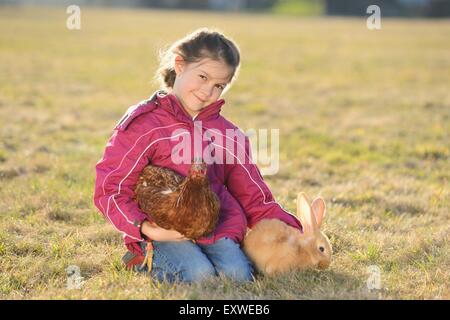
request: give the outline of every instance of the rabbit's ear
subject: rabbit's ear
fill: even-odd
[[[325,201],[320,197],[316,197],[318,198],[314,199],[311,206],[315,215],[318,228],[320,228],[324,217],[325,217],[326,213],[326,208]]]
[[[297,215],[300,220],[301,224],[302,224],[304,233],[312,233],[317,229],[317,225],[315,216],[305,193],[304,194],[303,192],[298,194],[297,201]]]

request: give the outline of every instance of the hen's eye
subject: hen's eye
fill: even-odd
[[[321,252],[325,252],[323,251],[325,250],[323,246],[320,246],[319,249]]]

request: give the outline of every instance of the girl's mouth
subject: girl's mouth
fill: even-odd
[[[194,95],[200,102],[205,103],[206,100],[203,100],[199,98],[199,97],[194,94]]]

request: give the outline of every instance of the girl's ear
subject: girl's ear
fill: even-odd
[[[313,233],[317,228],[316,218],[310,205],[310,203],[305,193],[298,193],[297,202],[297,215],[301,223],[305,234],[309,233]]]
[[[177,75],[178,75],[183,72],[183,71],[185,67],[185,63],[184,59],[180,55],[176,55],[175,57],[174,68]]]
[[[318,228],[320,228],[324,217],[325,217],[326,213],[326,208],[325,201],[320,197],[316,197],[318,198],[314,199],[311,206],[313,210],[313,212],[315,216]]]

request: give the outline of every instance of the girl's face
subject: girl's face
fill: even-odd
[[[173,88],[170,93],[175,94],[187,112],[193,117],[199,113],[203,108],[217,101],[230,80],[232,71],[224,62],[205,58],[197,62],[190,63],[186,63],[181,56],[177,55],[175,59],[175,67],[176,77]]]

